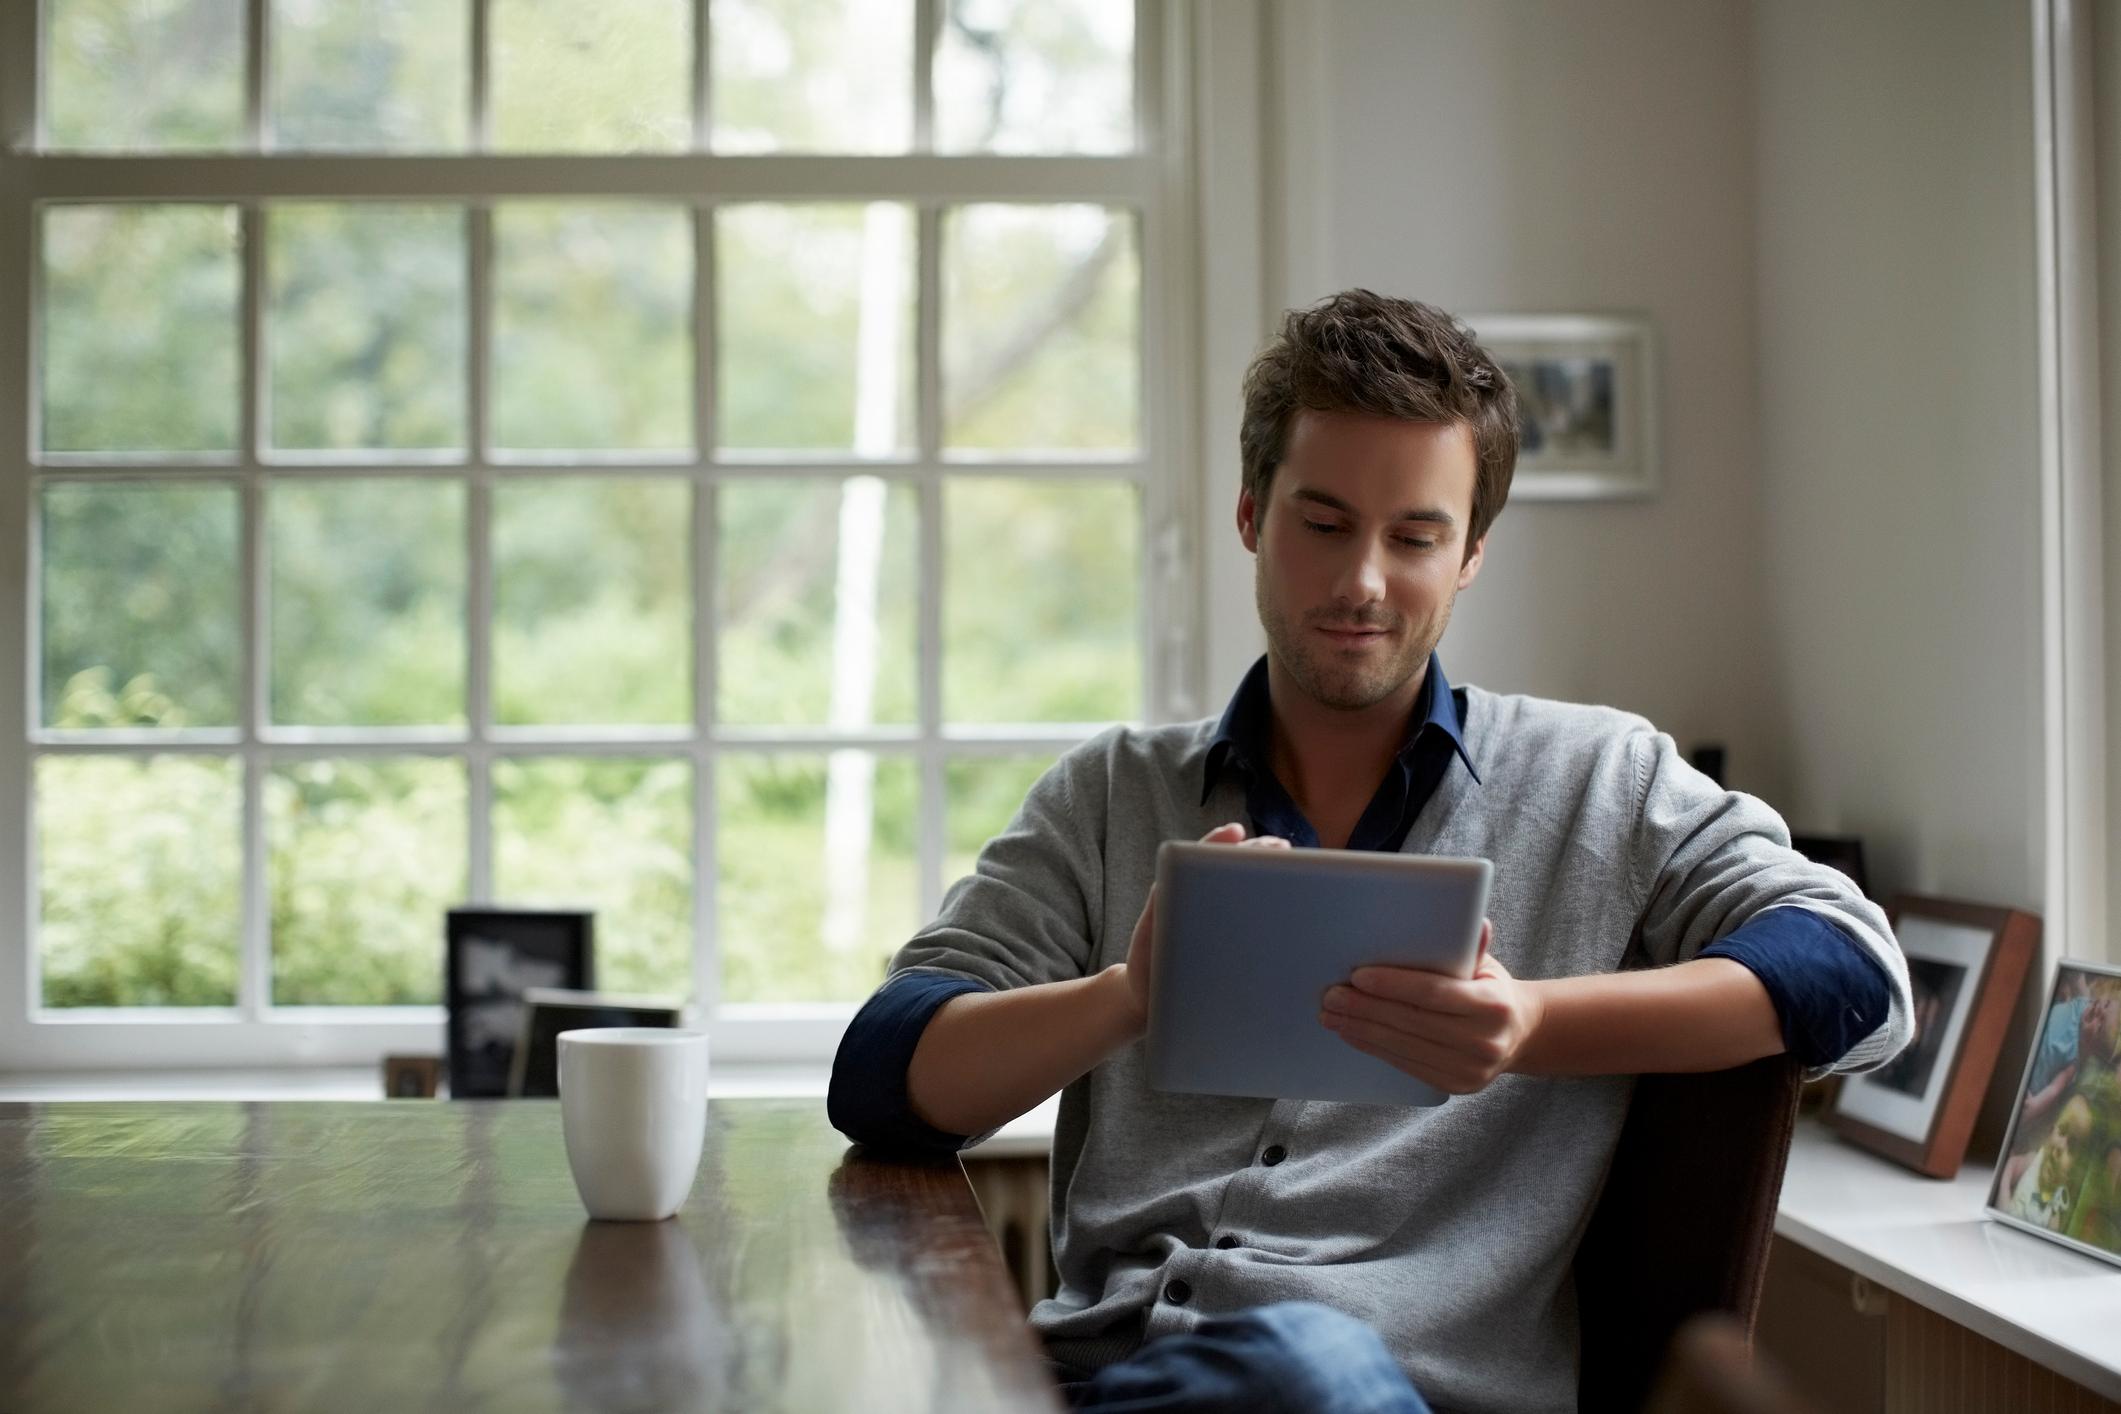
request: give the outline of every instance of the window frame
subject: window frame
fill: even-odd
[[[1201,715],[1200,586],[1194,535],[1203,478],[1194,413],[1200,362],[1191,70],[1198,0],[1136,0],[1136,151],[1115,156],[717,155],[706,151],[708,0],[692,0],[694,152],[652,155],[512,155],[482,151],[487,0],[470,0],[472,147],[455,155],[290,154],[263,145],[268,0],[247,0],[246,151],[160,155],[47,153],[38,146],[40,5],[0,6],[0,444],[17,478],[0,501],[0,781],[0,895],[19,903],[0,943],[0,1070],[372,1063],[388,1051],[439,1052],[443,1008],[273,1007],[263,781],[272,765],[329,755],[439,755],[467,762],[470,901],[492,901],[492,762],[505,755],[682,754],[693,766],[692,986],[721,1061],[797,1064],[827,1061],[853,1007],[846,1003],[720,1005],[715,909],[715,765],[726,753],[873,745],[919,764],[919,913],[932,917],[943,889],[945,762],[970,756],[1065,750],[1104,724],[948,728],[940,719],[942,494],[946,481],[970,476],[1125,479],[1142,494],[1139,630],[1146,721]],[[903,200],[917,215],[917,440],[901,458],[716,456],[712,442],[714,213],[722,203],[761,200]],[[407,201],[461,205],[468,211],[467,449],[462,457],[299,455],[263,452],[264,209],[294,199]],[[496,455],[486,450],[493,210],[498,201],[630,197],[682,205],[693,219],[694,438],[691,453]],[[238,1004],[228,1008],[42,1008],[38,980],[35,760],[46,754],[152,755],[174,750],[242,762],[242,898]],[[715,488],[728,479],[765,472],[833,478],[870,474],[915,486],[919,504],[919,723],[855,734],[715,724]],[[177,457],[40,453],[36,423],[40,207],[48,204],[136,200],[233,203],[240,221],[241,442],[235,456]],[[82,734],[40,728],[36,503],[46,484],[107,480],[206,481],[240,488],[243,687],[236,729]],[[559,473],[679,476],[692,486],[693,722],[683,728],[501,728],[491,725],[492,491],[510,477]],[[467,485],[466,729],[310,729],[269,725],[265,590],[265,488],[280,479],[444,475]],[[985,201],[1094,203],[1132,214],[1139,267],[1141,444],[1132,455],[1032,459],[945,452],[940,443],[940,227],[947,208]],[[915,149],[933,130],[928,80],[941,0],[916,0]]]

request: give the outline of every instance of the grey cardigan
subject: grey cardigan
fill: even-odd
[[[1052,1159],[1052,1232],[1060,1290],[1031,1313],[1032,1325],[1061,1357],[1093,1366],[1211,1314],[1284,1300],[1318,1300],[1371,1322],[1426,1398],[1440,1409],[1525,1411],[1575,1408],[1577,1323],[1570,1267],[1621,1128],[1632,1078],[1504,1078],[1431,1110],[1164,1094],[1147,1087],[1140,1044],[1125,1047],[1062,1093]],[[1469,688],[1466,742],[1479,778],[1451,770],[1413,823],[1404,851],[1492,859],[1493,953],[1519,978],[1551,978],[1681,962],[1767,908],[1796,906],[1826,914],[1882,964],[1893,996],[1887,1020],[1834,1068],[1865,1070],[1897,1054],[1912,1033],[1906,967],[1883,914],[1844,877],[1791,851],[1784,822],[1760,800],[1717,788],[1639,716]],[[1153,876],[1156,845],[1245,817],[1242,787],[1226,780],[1201,804],[1204,763],[1216,723],[1107,731],[1066,755],[1032,789],[1016,819],[947,896],[938,919],[898,952],[892,967],[959,974],[1001,989],[1078,977],[1122,960]]]

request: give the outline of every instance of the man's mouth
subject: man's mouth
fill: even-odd
[[[1334,642],[1349,646],[1356,646],[1382,640],[1388,632],[1380,627],[1359,627],[1316,625],[1316,629]]]

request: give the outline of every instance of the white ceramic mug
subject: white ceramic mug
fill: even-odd
[[[576,1187],[592,1219],[660,1221],[680,1209],[694,1181],[702,1149],[707,1115],[708,1039],[704,1032],[657,1028],[598,1028],[562,1032],[558,1037],[558,1074],[564,1143]]]

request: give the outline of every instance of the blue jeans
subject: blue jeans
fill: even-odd
[[[1062,1379],[1060,1388],[1069,1408],[1105,1414],[1217,1414],[1221,1411],[1267,1414],[1431,1414],[1371,1326],[1317,1303],[1288,1302],[1208,1319],[1191,1332],[1154,1339],[1127,1358],[1081,1379]]]

